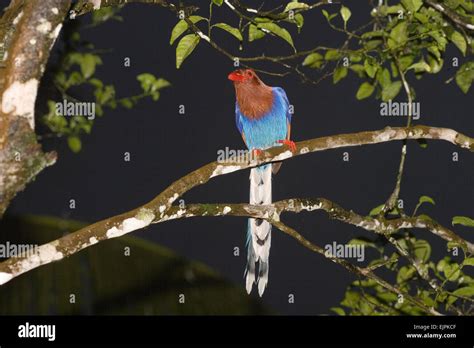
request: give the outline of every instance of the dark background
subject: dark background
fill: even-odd
[[[234,68],[231,61],[202,42],[178,71],[175,67],[175,48],[169,46],[170,31],[178,19],[168,10],[148,5],[129,5],[121,12],[125,23],[111,22],[97,28],[83,30],[82,35],[100,48],[112,48],[113,52],[103,56],[104,65],[99,68],[98,75],[102,80],[116,85],[119,97],[141,92],[135,76],[147,71],[170,81],[173,87],[163,91],[159,102],[144,101],[132,110],[107,111],[104,117],[96,120],[92,134],[83,138],[83,150],[73,155],[63,140],[48,140],[43,143],[47,150],[58,150],[59,158],[57,164],[41,173],[15,200],[8,211],[9,215],[44,214],[92,222],[132,209],[150,200],[175,180],[202,165],[215,160],[219,149],[241,149],[243,144],[234,122],[234,90],[226,76]],[[292,197],[324,197],[364,215],[387,199],[393,188],[399,163],[401,143],[392,143],[319,152],[287,161],[273,181],[274,200]],[[346,286],[355,278],[342,268],[311,252],[280,231],[274,230],[272,239],[270,279],[262,301],[281,314],[325,314],[341,300]],[[361,81],[352,75],[335,86],[329,79],[316,86],[304,84],[295,76],[280,78],[262,75],[262,79],[269,85],[283,87],[295,109],[292,126],[292,139],[296,141],[328,135],[404,125],[407,119],[380,117],[379,102],[373,99],[358,102],[354,96]],[[410,142],[401,194],[407,211],[411,212],[422,194],[435,198],[436,206],[424,205],[422,211],[448,227],[454,215],[474,216],[472,175],[474,163],[472,154],[441,141],[434,141],[424,150],[415,142]],[[186,257],[204,262],[235,283],[244,286],[246,220],[241,217],[187,219],[152,226],[134,234],[169,247]],[[443,73],[417,81],[411,76],[421,107],[421,119],[416,123],[452,128],[472,136],[474,132],[472,90],[465,96],[454,83],[443,83],[457,71],[449,65],[452,56],[462,58],[460,52],[453,49],[447,53]],[[284,216],[284,221],[320,246],[334,242],[343,243],[357,236],[373,236],[359,229],[329,219],[323,212]],[[248,198],[248,170],[216,178],[184,195],[185,202],[246,202]],[[306,23],[300,36],[291,28],[297,47],[302,50],[318,44],[341,45],[341,37],[328,28],[320,11],[316,10],[305,16]],[[269,38],[247,45],[243,55],[264,52],[268,54],[289,53],[289,47],[283,41]],[[368,20],[369,7],[365,2],[345,1],[353,13],[349,27],[354,27]],[[446,252],[445,243],[423,231],[414,231],[419,238],[427,238],[436,250],[435,259],[443,257]],[[236,52],[237,44],[229,34],[215,32],[213,39]],[[456,226],[455,231],[472,240],[472,231]],[[231,15],[227,9],[218,9],[224,19]],[[124,57],[131,57],[131,68],[124,67]],[[76,210],[69,209],[69,199],[76,199]],[[233,256],[234,246],[241,247],[241,256]],[[131,162],[124,162],[124,152],[131,152]],[[459,162],[452,162],[453,151],[459,152]],[[185,116],[178,113],[179,104],[185,105]],[[289,293],[295,295],[295,304],[288,304]],[[351,160],[344,163],[342,154],[347,151]],[[331,12],[339,11],[336,4]]]

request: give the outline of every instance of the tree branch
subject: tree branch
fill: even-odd
[[[474,31],[474,24],[470,23],[468,19],[460,15],[446,7],[445,5],[433,0],[424,0],[424,4],[425,3],[436,10],[440,12],[450,20],[453,22],[458,26],[464,29],[466,29],[470,31]]]
[[[101,221],[39,247],[34,254],[16,258],[12,258],[0,263],[0,284],[5,283],[17,276],[38,267],[74,254],[101,241],[121,236],[154,223],[159,223],[184,218],[211,216],[232,216],[261,218],[275,223],[279,221],[281,213],[286,212],[299,213],[303,211],[323,210],[332,218],[355,226],[387,236],[397,232],[401,228],[407,229],[424,228],[447,241],[453,241],[463,246],[472,253],[474,249],[474,245],[458,236],[453,232],[434,221],[419,217],[401,218],[388,220],[383,217],[375,218],[363,216],[347,210],[324,198],[317,199],[292,199],[276,202],[272,205],[226,204],[193,204],[182,207],[172,206],[162,216],[157,217],[150,208],[144,206],[115,217]]]
[[[167,1],[163,0],[78,0],[74,6],[70,13],[70,18],[73,19],[77,16],[83,15],[89,12],[100,9],[105,7],[118,6],[124,5],[130,3],[141,3],[161,5],[165,5]]]
[[[392,285],[376,275],[368,268],[364,268],[354,265],[347,261],[325,253],[324,249],[312,243],[299,234],[297,231],[279,221],[273,222],[271,223],[277,228],[296,239],[300,244],[313,251],[322,255],[337,264],[345,268],[352,273],[374,280],[378,284],[385,288],[385,289],[402,296],[415,306],[421,309],[426,313],[432,315],[441,316],[442,314],[433,308],[427,307],[423,302],[403,291],[396,286]]]
[[[54,163],[56,155],[52,153],[44,153],[36,140],[36,136],[34,132],[35,122],[35,106],[37,91],[52,47],[61,29],[62,24],[70,5],[70,0],[53,0],[35,1],[13,0],[0,20],[0,40],[5,50],[3,57],[5,61],[0,68],[0,218],[15,195],[44,168]]]
[[[270,222],[276,227],[294,238],[303,245],[311,250],[320,254],[347,269],[351,272],[372,279],[388,290],[401,295],[409,301],[429,314],[440,315],[440,313],[431,308],[427,307],[422,303],[397,287],[393,286],[373,273],[374,267],[359,267],[352,264],[347,261],[325,253],[323,249],[307,240],[297,232],[280,221],[280,215],[284,212],[298,213],[304,211],[322,210],[328,213],[330,217],[362,228],[371,231],[375,231],[379,233],[395,233],[402,224],[404,228],[424,228],[425,222],[417,218],[388,220],[365,217],[345,210],[336,204],[324,198],[317,199],[292,199],[280,201],[270,205],[263,206],[244,204],[193,204],[183,207],[172,206],[162,218],[149,222],[157,223],[184,218],[203,216],[232,216],[261,218]],[[91,228],[87,227],[40,247],[36,254],[24,258],[10,259],[0,264],[0,280],[7,281],[29,270],[44,264],[61,259],[97,243],[99,241],[116,237],[119,230],[113,230],[112,234],[109,229],[106,233],[91,235]],[[143,209],[140,214],[143,220],[152,218]],[[10,279],[3,271],[8,268],[12,276]],[[125,223],[130,227],[138,222],[129,221]],[[71,248],[71,241],[80,248]],[[448,230],[449,235],[456,235]],[[466,245],[471,244],[463,240]],[[18,273],[11,272],[13,270]]]
[[[395,188],[385,204],[382,213],[386,213],[392,211],[396,205],[398,201],[400,195],[401,185],[407,153],[407,144],[406,139],[403,143],[401,152],[399,168],[396,180]],[[405,73],[401,67],[398,57],[394,58],[396,66],[401,78],[405,92],[407,96],[408,108],[407,123],[407,127],[411,126],[411,123],[413,115],[413,96],[410,87],[406,78]]]

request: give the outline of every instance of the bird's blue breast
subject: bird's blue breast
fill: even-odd
[[[245,136],[246,144],[249,149],[265,149],[277,145],[276,141],[286,139],[288,128],[288,124],[291,120],[289,109],[288,101],[285,93],[282,89],[277,87],[272,89],[274,98],[270,111],[258,118],[250,118],[245,116],[240,110],[238,104],[236,106],[236,121],[239,131]]]

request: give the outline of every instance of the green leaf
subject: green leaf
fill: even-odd
[[[356,51],[351,51],[353,52],[349,52],[349,57],[351,62],[355,62],[356,63],[361,61],[363,57],[364,56],[360,53]]]
[[[149,92],[151,89],[153,84],[156,80],[155,76],[151,74],[147,73],[144,73],[137,76],[137,80],[141,83],[141,86],[144,92]]]
[[[102,64],[102,61],[100,57],[96,55],[90,54],[84,54],[81,59],[80,62],[80,66],[82,75],[87,79],[91,77],[94,73],[96,69],[96,65],[98,65]]]
[[[221,6],[223,4],[223,0],[212,0],[212,3],[218,6]]]
[[[398,94],[399,93],[402,86],[402,82],[400,81],[396,81],[385,87],[382,91],[382,100],[386,102],[390,100],[393,100]]]
[[[405,282],[410,279],[415,275],[416,271],[414,267],[410,265],[411,266],[404,266],[400,268],[398,273],[397,276],[397,283],[399,284]]]
[[[351,308],[355,308],[357,307],[360,300],[361,295],[357,292],[353,291],[346,291],[344,300],[341,303],[341,305]]]
[[[274,23],[268,22],[266,23],[259,23],[258,26],[259,28],[270,31],[271,32],[284,40],[293,47],[294,47],[293,41],[291,36],[289,32],[285,29]]]
[[[97,103],[101,104],[105,104],[109,102],[114,99],[115,93],[115,89],[113,85],[108,85],[104,87],[106,88],[100,89],[96,89],[95,93]]]
[[[429,203],[433,205],[435,205],[435,202],[431,197],[424,195],[419,198],[419,203],[420,205],[424,203]]]
[[[104,112],[102,107],[101,104],[96,104],[96,114],[99,116],[103,116]]]
[[[418,12],[419,13],[415,13],[414,16],[421,24],[427,24],[429,22],[429,18],[426,14]]]
[[[67,80],[64,85],[65,88],[67,89],[71,87],[71,86],[75,86],[80,84],[84,82],[84,79],[82,74],[77,71],[73,71],[69,76]]]
[[[417,72],[421,72],[425,71],[427,72],[431,72],[431,67],[423,60],[414,64],[413,64],[406,69],[408,70],[412,69],[415,70]]]
[[[445,257],[445,258],[439,261],[436,266],[436,270],[439,272],[443,272],[445,267],[448,265],[449,265],[449,257]]]
[[[450,251],[456,248],[464,250],[465,249],[463,245],[455,241],[449,241],[447,244],[447,250]]]
[[[286,6],[284,10],[284,12],[287,12],[291,10],[300,9],[306,9],[310,6],[309,5],[305,3],[301,3],[297,1],[290,1]]]
[[[194,34],[190,34],[183,37],[178,44],[176,48],[176,68],[179,69],[184,61],[192,52],[196,47],[198,44],[200,40],[199,36]]]
[[[395,48],[399,48],[406,41],[408,37],[408,33],[407,29],[409,24],[405,21],[403,21],[399,23],[391,30],[390,35],[388,41],[388,46],[393,49]]]
[[[474,3],[472,1],[468,0],[460,0],[460,7],[461,5],[464,9],[465,10],[469,12],[473,12],[474,10]]]
[[[429,221],[430,221],[434,220],[429,216],[425,214],[422,214],[418,215],[418,218]]]
[[[218,24],[214,24],[213,27],[216,27],[226,31],[232,35],[240,41],[243,41],[243,38],[241,33],[238,29],[231,26],[225,23],[216,23]]]
[[[155,92],[152,92],[151,97],[152,95],[152,99],[153,101],[157,101],[159,99],[160,95],[161,94],[157,91],[153,91]]]
[[[341,53],[336,49],[330,49],[326,51],[325,56],[325,60],[330,61],[339,59],[341,57]]]
[[[366,59],[364,62],[364,67],[365,71],[370,78],[374,78],[378,68],[378,65],[372,64],[373,63],[369,62],[369,59]]]
[[[470,87],[474,80],[474,61],[469,61],[471,62],[467,62],[460,67],[456,73],[456,77],[455,78],[456,82],[459,87],[466,95],[470,88]]]
[[[456,46],[463,54],[464,55],[466,55],[467,45],[467,43],[463,35],[457,31],[453,31],[451,35],[449,36],[449,40],[453,42]]]
[[[107,20],[114,19],[118,21],[123,21],[122,17],[121,17],[116,14],[120,11],[120,7],[103,7],[98,10],[93,11],[92,16],[92,25],[95,26],[107,21]]]
[[[463,261],[463,265],[466,266],[474,266],[474,257],[470,257],[468,258],[467,258]]]
[[[82,146],[80,138],[76,136],[69,136],[67,140],[69,148],[75,153],[81,152],[80,151]]]
[[[414,250],[414,254],[417,260],[424,262],[428,261],[431,254],[431,247],[429,243],[427,241],[423,240],[417,240],[414,244],[413,248]]]
[[[331,14],[330,14],[325,10],[323,8],[322,13],[327,20],[329,22],[338,15],[337,13]]]
[[[381,38],[386,35],[384,31],[380,30],[375,30],[377,31],[372,31],[363,33],[361,36],[364,39]]]
[[[468,217],[462,216],[454,216],[452,220],[452,224],[453,226],[457,224],[458,224],[469,227],[474,227],[474,220]]]
[[[461,274],[461,271],[459,265],[455,263],[451,264],[446,264],[444,267],[443,272],[445,276],[448,280],[453,282],[457,280]]]
[[[399,58],[400,69],[403,71],[406,71],[409,66],[413,64],[414,60],[414,56],[412,55],[405,55]]]
[[[405,8],[409,11],[413,13],[417,12],[421,7],[423,5],[423,1],[421,0],[402,0],[401,2]]]
[[[342,66],[341,66],[337,68],[336,69],[333,75],[333,83],[335,84],[341,80],[342,79],[346,77],[348,73],[348,69],[346,67]]]
[[[379,7],[379,12],[381,16],[386,16],[390,14],[399,14],[401,10],[402,11],[405,9],[399,4],[392,6],[383,6]]]
[[[383,204],[379,205],[374,208],[369,212],[369,216],[375,216],[379,215],[382,211],[385,205],[386,204]]]
[[[134,108],[133,107],[133,102],[128,98],[124,98],[119,101],[120,105],[128,109]]]
[[[345,316],[346,314],[343,308],[339,307],[334,307],[330,308],[330,310],[341,316]]]
[[[178,38],[188,29],[188,25],[186,21],[184,20],[180,20],[175,26],[172,31],[170,41],[170,45],[172,45],[175,41]],[[189,19],[191,22],[195,24],[202,20],[205,20],[205,18],[200,16],[190,16]]]
[[[162,78],[157,79],[154,75],[148,73],[144,73],[137,76],[137,80],[140,81],[141,85],[142,88],[145,93],[153,93],[163,88],[170,86],[170,83],[166,80]]]
[[[309,54],[304,60],[302,64],[303,66],[307,66],[311,68],[319,68],[323,65],[324,61],[324,59],[322,55],[316,52]]]
[[[399,73],[397,66],[394,61],[392,61],[390,62],[390,66],[391,70],[390,68],[393,77],[398,77]]]
[[[66,83],[66,75],[62,70],[54,75],[54,79],[57,84],[61,86],[64,86]]]
[[[257,26],[250,24],[248,32],[248,41],[250,42],[263,38],[266,34],[262,31],[257,28]]]
[[[153,91],[159,90],[163,88],[167,87],[171,85],[170,82],[165,79],[161,78],[159,78],[153,83],[152,90]]]
[[[429,307],[433,307],[435,304],[435,302],[433,298],[430,297],[432,296],[431,293],[429,291],[423,290],[419,296],[424,303]]]
[[[341,6],[340,13],[342,17],[344,22],[344,26],[346,27],[347,23],[351,16],[351,12],[350,9],[344,6]]]
[[[356,73],[358,77],[363,78],[365,74],[365,69],[363,65],[359,64],[352,64],[351,66],[350,64],[350,69]]]
[[[385,88],[391,85],[391,78],[389,70],[386,68],[382,68],[384,69],[379,69],[377,73],[377,80],[382,88]]]
[[[470,298],[474,297],[474,287],[472,286],[467,286],[465,287],[459,288],[452,292],[453,295],[460,296]],[[448,304],[453,304],[457,299],[458,301],[458,297],[453,296],[449,296],[448,300]]]
[[[377,297],[378,297],[384,301],[389,303],[392,302],[396,301],[398,298],[397,294],[390,292],[379,292],[378,294],[377,292]]]
[[[445,51],[446,45],[448,41],[447,40],[445,37],[445,33],[440,30],[438,31],[432,31],[428,32],[428,35],[432,37],[436,40],[438,48],[442,51]]]
[[[369,97],[373,93],[374,89],[375,89],[373,85],[367,82],[365,82],[361,84],[357,92],[356,97],[359,100],[361,100]]]
[[[294,16],[294,21],[298,29],[298,31],[299,33],[304,24],[304,18],[302,14],[299,13]]]
[[[367,239],[357,238],[355,238],[351,240],[346,244],[351,245],[361,245],[376,248],[376,247],[375,243]]]
[[[430,73],[436,74],[437,73],[442,70],[443,64],[443,59],[434,57],[432,55],[428,55],[427,59],[430,67]]]
[[[97,88],[103,88],[103,82],[100,80],[96,78],[93,78],[88,80],[88,83]]]
[[[172,45],[178,37],[186,31],[188,27],[188,25],[185,20],[180,20],[175,26],[172,30],[172,31],[170,39],[170,45]]]

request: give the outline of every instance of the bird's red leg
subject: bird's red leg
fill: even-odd
[[[252,157],[257,158],[260,156],[262,156],[260,155],[264,152],[260,149],[252,149]]]
[[[286,140],[278,140],[277,142],[288,146],[292,152],[296,152],[296,146],[294,142],[288,139],[284,139]]]

